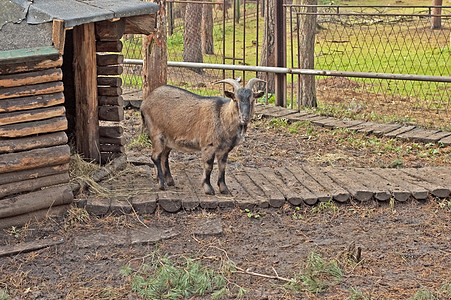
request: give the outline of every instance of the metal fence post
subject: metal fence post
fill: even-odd
[[[276,67],[286,67],[286,53],[285,32],[286,24],[284,16],[284,8],[282,0],[272,0],[276,2],[275,4],[275,53]],[[286,106],[286,74],[280,73],[275,74],[275,106]]]

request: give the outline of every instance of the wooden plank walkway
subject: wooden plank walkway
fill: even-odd
[[[121,211],[128,214],[131,210],[130,204],[137,213],[142,214],[152,213],[157,207],[168,212],[176,212],[180,210],[207,209],[217,209],[237,207],[244,209],[276,207],[277,209],[287,203],[295,206],[314,205],[320,202],[334,201],[338,203],[346,203],[352,200],[359,202],[375,201],[386,202],[392,199],[402,202],[412,199],[425,200],[430,196],[445,198],[451,196],[451,167],[408,168],[398,169],[374,168],[321,167],[289,166],[274,168],[243,168],[229,170],[227,174],[227,182],[232,195],[205,195],[202,190],[199,170],[182,170],[174,173],[176,187],[171,187],[166,191],[157,191],[155,181],[150,180],[154,186],[150,194],[133,197],[125,202],[94,199],[84,203],[90,212],[101,215],[108,213]],[[216,179],[216,174],[211,175]]]
[[[408,126],[394,123],[384,124],[371,122],[367,122],[359,120],[343,120],[331,117],[321,116],[312,112],[304,111],[297,112],[297,111],[269,105],[258,104],[256,107],[256,113],[268,117],[281,117],[293,121],[309,121],[316,125],[329,128],[345,128],[368,134],[373,134],[378,136],[382,136],[426,143],[440,143],[446,146],[451,146],[451,132],[429,129],[425,129],[410,125]]]

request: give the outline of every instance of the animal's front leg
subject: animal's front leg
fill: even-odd
[[[170,170],[169,161],[169,157],[170,151],[173,149],[169,148],[165,148],[161,156],[161,162],[163,174],[165,181],[168,186],[173,186],[175,185],[174,180],[172,176]]]
[[[159,189],[161,190],[166,190],[164,177],[161,165],[161,155],[158,155],[154,157],[154,155],[151,156],[152,160],[155,165],[157,169],[157,174],[159,182]]]
[[[217,158],[219,172],[218,177],[218,184],[219,190],[221,194],[230,194],[230,192],[226,184],[225,179],[225,171],[227,163],[228,156],[228,153],[227,153],[220,155],[218,153]]]
[[[162,165],[162,159],[163,153],[166,149],[164,136],[158,136],[153,138],[152,139],[152,153],[151,158],[157,169],[157,174],[159,182],[159,189],[161,190],[165,190],[166,188],[165,180]]]
[[[207,149],[202,151],[202,157],[204,166],[204,170],[202,184],[205,194],[212,195],[216,194],[215,193],[213,188],[211,185],[210,181],[211,173],[213,168],[214,158],[215,157],[214,150],[210,149]]]

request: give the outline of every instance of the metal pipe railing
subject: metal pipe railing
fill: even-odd
[[[200,68],[209,69],[234,70],[237,71],[263,72],[289,74],[324,76],[349,77],[364,78],[386,79],[401,80],[426,81],[437,82],[446,82],[451,83],[451,76],[445,76],[420,75],[406,74],[379,73],[363,72],[339,71],[306,69],[288,68],[276,67],[254,66],[237,65],[217,64],[204,63],[182,62],[168,61],[168,67]],[[135,59],[124,59],[124,64],[133,64],[142,65],[144,60]]]

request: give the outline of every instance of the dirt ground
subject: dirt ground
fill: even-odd
[[[280,209],[254,209],[246,212],[239,209],[201,210],[171,214],[159,211],[152,215],[138,216],[132,213],[128,215],[97,217],[85,215],[82,210],[72,208],[66,216],[28,224],[22,228],[9,228],[0,232],[1,245],[15,245],[29,241],[64,238],[63,244],[25,253],[0,257],[0,299],[141,299],[132,289],[131,278],[120,274],[121,267],[129,266],[134,270],[148,261],[155,251],[174,259],[186,257],[198,260],[214,269],[219,269],[224,262],[232,262],[244,272],[232,272],[227,274],[228,283],[234,288],[227,299],[236,299],[236,287],[245,288],[243,299],[408,299],[421,289],[426,289],[434,293],[437,299],[448,299],[451,295],[451,199],[432,199],[422,202],[412,200],[404,203],[382,202],[334,204],[313,207],[303,206],[297,208],[287,205]],[[244,143],[231,153],[228,172],[241,167],[279,166],[285,164],[295,164],[372,167],[391,166],[421,167],[431,165],[451,165],[451,148],[378,138],[339,130],[331,131],[305,123],[294,125],[286,124],[282,121],[260,119],[256,116]],[[331,285],[325,292],[311,293],[306,285],[295,291],[287,288],[285,281],[263,277],[295,278],[305,270],[308,257],[312,251],[321,255],[325,261],[335,260],[343,273],[341,280]],[[127,109],[125,124],[129,159],[135,161],[149,161],[149,148],[136,142],[140,124],[137,111]],[[116,243],[115,239],[125,232],[146,228],[172,231],[171,235],[156,242],[129,244]],[[171,163],[174,173],[180,168],[201,168],[198,154],[172,153]],[[150,168],[148,173],[132,172],[143,166],[129,166],[129,181],[120,186],[122,193],[127,186],[130,193],[139,191],[136,187],[137,182],[152,181],[153,172]],[[211,232],[199,231],[199,225],[209,219],[219,226],[218,230]],[[94,239],[93,245],[79,243],[81,238]],[[102,244],[96,239],[100,233],[107,237]],[[355,256],[360,247],[361,259]],[[191,299],[211,299],[207,296]]]

